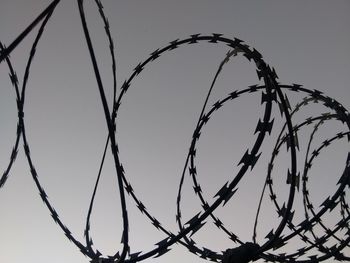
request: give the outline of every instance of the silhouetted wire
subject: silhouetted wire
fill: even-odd
[[[314,227],[313,223],[319,224],[321,220],[321,216],[329,209],[333,209],[338,197],[341,196],[346,184],[341,184],[336,193],[332,198],[327,198],[324,206],[318,214],[314,214],[314,218],[310,219],[308,218],[299,225],[300,229],[296,229],[292,222],[292,217],[288,225],[294,232],[285,238],[283,242],[285,242],[297,234],[301,235],[301,230],[305,231],[309,231]],[[298,104],[294,111],[298,111],[301,106],[307,105],[310,101],[321,100],[328,107],[336,111],[337,114],[335,116],[343,122],[347,122],[349,128],[349,121],[348,114],[344,108],[337,102],[329,98],[322,96],[320,91],[311,91],[295,86],[295,88],[291,87],[288,89],[295,91],[302,91],[310,93],[312,97],[304,99],[302,103]],[[283,143],[288,142],[288,135],[281,139],[281,135],[284,128],[283,128],[277,142],[269,165],[267,182],[270,188],[270,197],[276,207],[279,214],[286,208],[283,205],[282,209],[277,202],[277,197],[273,190],[272,186],[273,182],[271,178],[271,173],[273,166],[273,161],[278,154]],[[309,125],[313,122],[319,120],[325,120],[335,115],[324,114],[318,117],[305,119],[307,120],[301,124],[294,127],[295,132],[305,125]],[[313,244],[304,234],[303,237],[304,242],[312,243],[313,245],[306,249],[300,249],[298,256],[302,255],[308,250],[316,246],[322,248],[320,240]],[[333,248],[333,252],[319,258],[317,256],[313,256],[310,260],[323,260],[338,252]],[[328,235],[322,239],[323,243],[337,231],[333,230],[327,229],[326,231]],[[348,168],[346,167],[341,178],[346,181],[349,176]],[[340,229],[344,228],[341,220],[338,224],[340,225]],[[337,138],[345,136],[341,134],[336,136]],[[342,242],[339,247],[340,248],[344,247]],[[308,193],[304,188],[303,194]],[[307,179],[304,176],[303,180]],[[345,244],[350,241],[346,241]],[[347,162],[346,166],[348,166]]]
[[[193,153],[191,157],[192,162],[191,163],[190,173],[194,181],[194,188],[196,193],[200,198],[204,207],[207,206],[207,202],[203,199],[201,188],[196,179],[196,173],[197,173],[195,165],[193,163],[194,158],[196,151],[192,150]],[[217,227],[223,230],[228,234],[230,239],[241,244],[245,243],[239,239],[235,234],[226,229],[223,223],[220,219],[214,217],[214,221]],[[265,88],[263,87],[252,86],[250,89],[247,89],[243,91],[236,91],[232,92],[225,100],[222,101],[226,101],[229,99],[231,100],[238,97],[243,93],[249,92],[250,93],[258,91],[260,89]],[[267,131],[271,131],[272,126],[272,122],[271,122],[265,127],[268,127]],[[205,119],[203,123],[206,123],[209,119],[209,114],[205,116]],[[259,121],[260,125],[257,125],[257,131],[259,130],[258,128],[261,127],[261,123]],[[222,103],[220,102],[220,104],[224,104]]]
[[[237,50],[234,49],[229,51],[226,55],[224,59],[220,64],[209,89],[204,103],[196,125],[195,130],[197,130],[203,118],[204,114],[209,98],[216,83],[217,78],[222,71],[223,66],[229,61],[232,56],[237,56]],[[182,214],[180,206],[181,200],[181,193],[185,175],[188,168],[189,159],[192,155],[194,151],[191,147],[187,155],[180,181],[178,192],[176,206],[177,204],[177,211],[176,218],[180,231],[184,230],[183,229],[183,225],[181,221],[181,216]],[[189,251],[195,254],[198,253],[203,257],[207,257],[213,260],[219,259],[221,256],[207,248],[200,248],[196,246],[194,241],[186,236],[185,235],[184,240],[190,247]],[[191,236],[200,229],[205,223],[205,222],[197,226],[192,232]]]
[[[117,110],[120,105],[122,96],[123,96],[130,86],[130,83],[133,78],[140,73],[146,64],[154,60],[160,56],[160,54],[168,50],[172,50],[186,43],[196,43],[204,40],[213,43],[221,42],[226,43],[232,48],[239,48],[249,60],[253,59],[258,66],[258,75],[267,82],[268,78],[262,76],[270,75],[273,79],[274,73],[261,60],[261,55],[255,50],[251,51],[247,45],[240,43],[243,41],[236,39],[232,40],[222,37],[218,34],[214,34],[211,36],[202,36],[198,34],[196,35],[192,35],[190,39],[172,41],[169,46],[162,49],[159,49],[152,53],[150,57],[144,62],[139,63],[134,72],[128,81],[124,82],[116,107]],[[182,231],[180,233],[179,237],[181,237],[189,232],[193,231],[194,227],[199,225],[218,205],[227,199],[234,187],[238,182],[237,178],[236,181],[229,187],[227,191],[220,196],[212,206],[205,210],[202,215],[198,214],[193,217],[188,227]],[[246,158],[245,162],[241,171],[240,177],[243,176],[245,170],[253,163],[254,159]],[[143,259],[156,251],[155,250],[145,254],[145,256],[138,256],[137,260]],[[258,147],[253,148],[251,155],[253,157]],[[127,185],[126,188],[132,193],[134,192],[132,188]],[[265,244],[273,243],[273,238]],[[142,203],[141,209],[144,213],[144,206]],[[169,246],[164,242],[163,248]],[[271,98],[267,94],[265,98]],[[175,242],[169,239],[169,243]],[[158,221],[155,222],[153,217],[153,223],[158,223]],[[281,101],[284,101],[283,95],[282,97]],[[279,229],[282,230],[283,226]],[[285,222],[281,223],[285,225]],[[267,118],[268,114],[265,118]]]
[[[307,188],[308,177],[308,173],[312,165],[313,160],[319,155],[321,151],[331,145],[331,143],[337,140],[343,139],[349,136],[350,132],[342,132],[338,133],[333,137],[326,140],[316,149],[310,151],[312,141],[313,141],[315,134],[319,129],[319,127],[325,123],[325,120],[329,120],[333,119],[337,117],[337,115],[332,115],[328,113],[322,115],[323,118],[316,124],[312,133],[310,137],[306,154],[305,158],[304,169],[302,178],[303,184],[303,196],[305,216],[309,220],[309,215],[308,211],[311,211],[312,217],[316,215],[313,205],[309,197],[309,191]],[[321,220],[317,223],[324,229],[324,232],[332,235],[329,237],[335,238],[339,242],[343,241],[335,234],[340,228],[336,232],[335,229],[332,230],[326,227]],[[341,194],[340,199],[338,203],[334,203],[331,207],[331,211],[340,203],[343,207],[345,199],[342,200],[343,194]],[[325,241],[319,244],[319,248],[320,252],[328,251],[330,248],[324,246]],[[319,238],[311,227],[310,231],[315,241],[316,240],[320,240],[324,241],[324,237]],[[343,256],[343,260],[350,260],[350,257]],[[337,226],[341,226],[340,221]],[[312,152],[310,158],[309,156],[310,152]],[[343,193],[345,194],[345,190]],[[325,202],[327,202],[327,198]],[[325,203],[321,204],[324,205]]]
[[[40,21],[46,18],[48,14],[53,12],[55,8],[60,1],[61,0],[54,0],[27,28],[5,49],[2,49],[0,53],[0,63],[10,55],[11,53],[26,36],[31,32]]]
[[[256,232],[261,206],[267,185],[270,185],[270,189],[271,193],[270,197],[273,202],[276,200],[275,193],[273,192],[272,185],[271,173],[273,168],[273,162],[274,160],[277,156],[283,143],[285,143],[288,138],[289,137],[285,135],[282,140],[281,138],[286,127],[286,123],[285,123],[278,136],[274,149],[272,153],[271,159],[268,166],[267,177],[265,181],[257,210],[254,224],[253,237],[254,242],[256,242],[257,232]],[[300,106],[307,102],[312,100],[312,98],[308,98],[310,99],[304,99],[301,103],[297,104],[293,110],[292,109],[291,116],[292,116],[299,110]],[[296,183],[297,183],[296,187],[297,187],[299,191],[299,185],[298,178]],[[278,209],[277,211],[279,212],[279,205],[275,205]],[[297,140],[297,133],[295,133],[296,142]],[[288,106],[291,110],[290,104]],[[294,131],[298,130],[299,129],[294,129]],[[299,147],[298,145],[297,143],[297,147]]]
[[[102,3],[98,0],[94,0],[98,7],[99,12],[104,24],[105,32],[107,36],[109,44],[109,48],[112,60],[113,87],[113,105],[115,104],[116,98],[116,91],[117,83],[116,72],[117,74],[116,67],[115,52],[114,43],[110,31],[109,23],[104,13]],[[88,249],[92,252],[92,248],[93,242],[92,238],[90,236],[90,219],[97,190],[101,175],[109,143],[109,136],[108,134],[106,141],[103,154],[98,173],[97,177],[92,196],[90,202],[89,208],[86,220],[86,225],[84,233],[86,240],[86,245]]]
[[[21,99],[19,103],[18,102],[19,108],[18,107],[19,115],[19,124],[22,130],[22,135],[25,153],[30,169],[31,174],[34,181],[40,193],[41,198],[49,210],[54,221],[58,224],[69,240],[73,242],[80,250],[83,254],[87,256],[91,256],[86,250],[84,246],[74,237],[68,228],[64,225],[59,216],[54,208],[50,203],[47,195],[39,180],[37,171],[36,170],[30,154],[30,149],[26,134],[24,118],[24,108],[26,89],[31,65],[36,51],[36,47],[43,33],[45,27],[47,23],[53,12],[53,10],[48,14],[43,21],[33,44],[30,52],[30,56],[27,63],[24,75],[21,93]]]
[[[114,159],[116,170],[118,182],[120,196],[120,200],[122,209],[123,227],[123,231],[122,238],[123,248],[121,254],[117,252],[110,258],[114,260],[118,258],[118,260],[123,261],[127,255],[129,249],[128,220],[125,197],[122,178],[122,168],[118,157],[114,131],[115,131],[115,126],[111,118],[111,117],[108,105],[98,67],[94,51],[86,21],[85,16],[83,4],[83,0],[77,0],[82,24],[85,37],[88,47],[95,75],[104,111],[106,121],[108,129],[112,152]]]
[[[170,250],[170,246],[176,243],[182,244],[191,252],[202,258],[217,261],[242,263],[261,258],[270,262],[319,262],[332,257],[336,260],[350,260],[341,251],[350,244],[350,230],[349,226],[350,214],[345,191],[350,185],[350,152],[348,156],[344,171],[339,180],[336,192],[322,203],[320,210],[316,212],[309,197],[309,190],[307,186],[308,174],[313,162],[323,149],[327,148],[332,142],[345,138],[350,139],[350,132],[340,132],[325,141],[311,152],[311,144],[318,129],[325,121],[336,119],[347,125],[350,131],[350,115],[343,106],[333,99],[325,96],[319,91],[306,89],[299,85],[280,85],[277,81],[277,73],[263,61],[261,54],[238,39],[228,39],[219,34],[206,35],[196,34],[186,39],[173,41],[163,48],[155,50],[147,59],[137,65],[128,80],[124,82],[117,99],[116,61],[113,42],[110,32],[108,20],[104,13],[101,0],[94,0],[103,21],[112,60],[113,88],[113,105],[111,112],[109,108],[84,12],[83,0],[77,0],[82,25],[100,95],[108,130],[108,134],[99,168],[86,219],[85,236],[86,245],[81,244],[63,223],[55,209],[50,203],[47,195],[39,180],[30,152],[29,144],[27,140],[24,119],[24,106],[26,89],[30,70],[37,46],[47,23],[59,1],[55,0],[6,48],[0,43],[0,63],[5,60],[9,69],[11,82],[16,92],[18,119],[16,138],[9,162],[0,180],[0,188],[5,184],[16,157],[21,135],[23,140],[24,150],[32,177],[46,206],[49,210],[53,219],[63,231],[68,239],[76,245],[84,255],[90,258],[93,263],[116,262],[137,262],[148,258],[161,256]],[[164,53],[172,51],[186,44],[196,44],[201,42],[208,42],[214,44],[225,44],[231,49],[219,66],[209,89],[192,136],[192,140],[185,161],[180,180],[176,202],[177,210],[176,215],[179,231],[176,235],[165,228],[158,219],[151,214],[136,194],[126,176],[126,172],[120,162],[117,141],[115,135],[117,114],[123,97],[131,86],[132,80],[138,76],[147,64],[156,60]],[[214,113],[223,107],[226,102],[232,101],[244,94],[255,93],[261,90],[261,104],[264,105],[263,118],[259,120],[255,131],[256,139],[251,149],[247,149],[237,166],[241,166],[238,173],[222,186],[215,196],[216,200],[211,205],[204,199],[197,175],[195,160],[197,150],[196,145],[199,140],[202,130]],[[270,134],[273,127],[274,119],[270,120],[274,104],[278,106],[285,121],[284,125],[278,137],[268,166],[266,178],[258,205],[254,224],[252,241],[256,244],[241,240],[235,233],[228,230],[222,221],[214,215],[215,209],[221,205],[225,205],[234,195],[238,188],[238,184],[249,168],[253,169],[261,154],[260,149],[266,134]],[[92,238],[90,234],[90,219],[107,151],[110,144],[115,166],[121,205],[123,226],[122,239],[122,251],[110,256],[103,257],[99,250],[94,251]],[[248,88],[231,92],[228,96],[218,101],[206,112],[206,108],[209,98],[224,65],[239,52],[256,65],[258,79],[263,81],[264,85],[253,85]],[[151,222],[159,230],[166,234],[165,238],[156,243],[154,248],[149,251],[131,253],[128,234],[129,223],[124,190],[134,200],[138,208]],[[238,247],[221,252],[217,252],[205,247],[199,247],[191,236],[200,230],[209,216],[213,219],[215,225],[227,234]],[[296,155],[299,149],[298,130],[317,121],[308,141],[302,178],[303,186],[302,190],[305,216],[305,220],[297,225],[293,222],[294,213],[293,208],[294,197],[300,185],[300,175],[297,171]],[[272,173],[274,162],[284,144],[290,153],[290,163],[286,183],[290,185],[287,201],[281,207],[273,187]],[[270,192],[270,198],[277,210],[277,215],[281,218],[275,230],[271,230],[262,245],[257,244],[257,228],[260,211],[267,186]],[[21,93],[18,86],[19,80],[8,56],[36,26],[42,21],[30,51],[23,79]],[[182,223],[181,203],[184,178],[187,171],[192,178],[194,191],[202,203],[202,211],[196,214],[186,223]],[[327,113],[308,118],[300,124],[292,126],[292,116],[310,102],[321,103],[336,113]],[[271,249],[275,250],[281,248],[297,235],[307,245],[291,253],[270,253]],[[339,204],[341,218],[333,229],[328,227],[321,220],[327,211],[332,212]],[[305,93],[309,96],[292,108],[286,94],[282,90]],[[325,233],[321,236],[314,231],[315,226],[320,226]],[[316,248],[320,254],[305,256],[307,252]],[[286,226],[290,229],[291,233],[282,235]],[[327,244],[331,239],[337,243],[331,247]],[[338,236],[342,231],[343,237]]]
[[[190,151],[191,152],[190,157],[191,161],[189,169],[189,172],[193,180],[193,184],[194,184],[193,188],[195,192],[195,194],[199,197],[201,202],[204,209],[208,206],[208,202],[204,198],[202,194],[202,189],[198,181],[197,176],[197,168],[195,165],[194,161],[197,151],[194,143]],[[208,113],[204,115],[198,128],[198,134],[202,128],[208,121],[213,113],[217,111],[217,105],[223,105],[220,107],[223,107],[225,103],[233,100],[237,98],[243,94],[252,93],[257,91],[252,88],[248,88],[240,91],[235,91],[231,93],[225,98],[222,100],[217,102],[214,106]],[[226,228],[220,219],[211,214],[211,218],[212,217],[216,226],[221,229],[228,234],[230,239],[240,244],[244,244],[244,242],[239,239],[235,234],[226,229]],[[214,197],[220,196],[227,187],[228,181],[217,193]],[[239,188],[236,188],[232,191],[232,195],[228,197],[231,198],[236,192]],[[223,206],[227,203],[229,199],[225,199]],[[256,164],[254,163],[253,167]]]
[[[17,37],[7,48],[0,41],[0,63],[5,60],[10,72],[9,74],[12,85],[14,87],[16,94],[17,108],[19,108],[20,98],[18,83],[18,78],[16,73],[13,68],[12,64],[9,57],[11,53],[18,45],[35,27],[41,20],[46,19],[51,16],[52,13],[60,0],[55,0]],[[18,122],[17,127],[16,138],[13,149],[11,154],[10,161],[8,165],[0,179],[0,189],[4,185],[7,180],[9,173],[14,162],[17,156],[18,149],[21,133],[21,129]]]
[[[10,171],[16,159],[18,151],[19,143],[21,135],[21,128],[19,127],[19,123],[17,123],[16,137],[14,145],[10,156],[10,160],[0,179],[0,188],[4,186],[9,176]],[[7,56],[5,60],[10,72],[9,75],[11,83],[15,90],[16,96],[16,101],[19,102],[20,100],[19,90],[18,83],[18,79],[11,62],[9,58],[9,56]],[[0,50],[4,50],[5,48],[1,42],[0,43]]]
[[[45,12],[45,16],[36,36],[30,52],[23,79],[21,94],[20,94],[18,86],[18,79],[16,74],[10,63],[11,63],[8,55],[6,57],[6,60],[10,68],[10,76],[12,83],[16,90],[17,99],[18,117],[18,122],[17,135],[22,135],[23,142],[24,146],[24,151],[27,158],[31,173],[34,181],[40,193],[40,195],[43,201],[48,208],[55,222],[59,225],[66,235],[68,239],[77,245],[84,254],[84,246],[79,243],[71,234],[67,227],[62,223],[57,214],[55,210],[51,205],[48,200],[47,195],[44,189],[40,183],[30,155],[30,150],[29,145],[27,141],[24,122],[24,107],[26,87],[28,81],[29,75],[29,71],[36,51],[36,47],[41,37],[45,27],[47,23],[53,12],[54,8],[50,9],[46,9],[49,11]],[[33,26],[30,31],[34,28]],[[11,52],[6,52],[9,54]]]

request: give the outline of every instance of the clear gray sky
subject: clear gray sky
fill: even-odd
[[[151,52],[173,40],[185,38],[193,34],[221,33],[230,38],[239,38],[259,51],[267,63],[276,70],[281,84],[298,83],[311,90],[318,89],[350,109],[350,2],[345,0],[251,1],[168,0],[126,1],[101,0],[109,22],[116,49],[118,91],[137,64],[147,58]],[[29,79],[24,109],[27,134],[35,167],[53,205],[64,223],[80,241],[84,242],[85,219],[104,146],[107,130],[99,95],[82,29],[76,1],[61,0],[52,16],[39,43]],[[174,232],[178,231],[175,219],[177,192],[181,174],[193,131],[207,92],[218,66],[229,50],[228,46],[203,43],[199,45],[188,45],[168,53],[147,67],[136,79],[122,103],[117,122],[117,136],[122,164],[136,193],[151,213],[168,229]],[[7,182],[0,190],[0,262],[52,262],[82,263],[88,261],[73,244],[68,241],[59,227],[54,223],[41,199],[34,183],[21,144],[18,155]],[[238,170],[237,166],[246,149],[253,145],[256,123],[263,115],[260,94],[246,94],[230,103],[214,115],[203,130],[198,146],[197,162],[198,178],[208,202],[212,203],[215,194],[225,182],[233,178]],[[284,122],[276,106],[273,111],[276,128],[262,146],[263,153],[255,169],[249,172],[239,186],[239,190],[231,202],[216,211],[227,227],[246,241],[252,241],[254,218],[272,148]],[[107,256],[121,249],[120,242],[122,225],[115,168],[109,151],[91,221],[91,233],[96,247]],[[319,207],[323,200],[334,192],[350,148],[345,139],[336,143],[322,153],[310,173],[310,191],[315,207]],[[51,2],[46,0],[0,0],[0,41],[7,45]],[[6,169],[15,138],[17,115],[15,94],[8,77],[8,69],[3,62],[0,66],[0,170]],[[259,84],[254,65],[242,57],[237,57],[225,66],[209,102],[209,106],[232,91],[244,89],[251,85]],[[113,101],[111,61],[102,22],[93,1],[85,1],[86,14],[109,102]],[[130,243],[132,252],[147,251],[165,237],[136,209],[133,200],[127,199],[130,222]],[[206,246],[218,252],[236,246],[208,219],[205,227],[193,237],[200,246]],[[262,243],[267,233],[279,223],[279,219],[267,193],[259,221],[258,241]],[[192,179],[186,175],[181,206],[185,222],[201,210],[201,203],[192,192]],[[11,58],[21,83],[30,48],[37,30],[34,30],[12,54]],[[165,256],[146,262],[206,262],[176,244]],[[282,152],[276,162],[276,187],[282,203],[286,198],[285,178],[289,167],[288,153]],[[326,138],[347,129],[335,121],[330,121],[320,134],[320,138]],[[295,122],[328,111],[322,105],[313,105],[295,118]],[[302,197],[299,192],[296,199],[296,223],[303,219]],[[301,151],[304,155],[311,129],[300,133]],[[294,240],[279,252],[291,253],[303,243]],[[326,220],[331,229],[340,217],[337,208]],[[305,95],[290,93],[292,106]],[[343,251],[350,257],[350,248]],[[315,148],[323,140],[315,141]]]

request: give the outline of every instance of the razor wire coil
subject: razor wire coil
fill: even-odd
[[[308,185],[310,170],[316,158],[335,141],[345,140],[350,141],[350,131],[342,131],[327,139],[315,148],[310,148],[319,128],[328,121],[333,120],[339,121],[350,130],[350,114],[340,103],[316,90],[310,90],[296,84],[284,85],[277,82],[278,77],[274,69],[266,64],[257,50],[252,49],[241,40],[227,38],[220,34],[205,35],[196,34],[184,39],[176,39],[164,47],[156,50],[146,59],[138,64],[131,75],[121,86],[117,95],[117,75],[114,43],[110,31],[109,23],[100,0],[95,0],[107,36],[112,63],[113,81],[113,106],[111,111],[107,104],[104,89],[85,17],[83,0],[77,0],[82,24],[103,106],[108,129],[108,133],[99,171],[89,205],[85,226],[85,244],[75,238],[67,226],[63,223],[55,209],[48,199],[48,195],[41,184],[34,164],[26,134],[24,111],[26,89],[32,62],[35,56],[37,45],[55,8],[60,1],[56,0],[51,3],[34,21],[8,48],[1,44],[0,63],[7,63],[11,83],[16,93],[18,119],[15,142],[8,163],[0,180],[0,188],[4,186],[15,161],[21,138],[32,177],[42,199],[53,219],[72,243],[93,262],[137,262],[152,257],[158,257],[168,252],[173,244],[178,243],[184,246],[192,253],[204,259],[219,262],[248,262],[252,260],[262,259],[269,262],[318,262],[331,258],[338,261],[350,261],[350,256],[342,253],[343,248],[349,247],[350,239],[350,230],[349,226],[350,212],[346,197],[350,182],[350,152],[348,156],[343,173],[340,177],[335,193],[324,200],[320,208],[317,212],[311,200]],[[177,210],[176,219],[179,230],[178,234],[171,232],[152,214],[137,195],[127,177],[127,172],[120,161],[117,140],[115,134],[118,129],[117,120],[122,101],[133,82],[142,72],[145,67],[166,53],[173,52],[186,45],[194,46],[202,42],[228,46],[230,50],[218,67],[195,127],[180,179],[176,204]],[[263,110],[263,118],[258,120],[255,132],[255,141],[251,147],[247,149],[238,164],[240,171],[217,191],[214,202],[210,204],[203,195],[196,163],[197,145],[205,126],[216,113],[228,103],[253,93],[259,93],[261,97],[261,106]],[[246,175],[249,168],[253,170],[262,152],[261,145],[274,128],[273,107],[278,107],[285,121],[279,134],[269,162],[265,182],[256,214],[252,242],[243,240],[228,228],[220,218],[215,215],[215,211],[220,205],[224,205],[235,196],[240,180]],[[110,145],[115,164],[116,174],[118,179],[123,221],[122,250],[108,256],[103,256],[98,249],[93,249],[94,243],[90,231],[90,219],[108,146]],[[240,55],[256,65],[257,78],[265,84],[233,91],[224,98],[216,102],[211,108],[207,107],[209,97],[224,66],[234,57]],[[136,206],[155,228],[164,233],[166,237],[158,242],[151,251],[131,253],[128,235],[129,227],[126,201],[126,194],[134,200]],[[232,240],[236,248],[223,251],[215,251],[207,247],[202,247],[191,236],[201,229],[209,217],[213,220],[214,224]],[[269,197],[281,219],[276,228],[268,233],[264,243],[258,244],[256,227],[258,223],[261,205],[266,190],[269,191]],[[291,163],[288,171],[286,184],[290,186],[287,201],[281,204],[274,188],[273,171],[274,163],[285,144],[289,153]],[[16,46],[41,22],[30,52],[22,82],[22,88],[9,56]],[[182,217],[181,204],[184,179],[187,174],[192,178],[194,192],[201,202],[202,210],[184,224]],[[309,139],[303,168],[298,172],[296,161],[299,146],[298,131],[312,125],[314,127]],[[299,124],[293,124],[292,117],[309,103],[322,104],[329,112],[307,118]],[[293,221],[295,212],[293,204],[295,196],[300,190],[302,195],[305,219],[297,224]],[[289,253],[274,253],[273,251],[283,247],[297,235],[305,245],[296,251]],[[329,227],[321,221],[326,212],[332,212],[337,206],[340,210],[340,218],[334,228]],[[287,93],[305,93],[305,98],[293,107],[289,103]],[[318,226],[324,231],[322,236],[314,230]],[[308,254],[317,249],[318,254]],[[286,228],[291,232],[283,235]],[[327,244],[332,240],[332,245]]]

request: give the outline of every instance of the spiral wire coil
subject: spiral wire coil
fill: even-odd
[[[349,247],[350,237],[349,219],[350,213],[346,195],[350,184],[350,153],[348,155],[343,174],[340,177],[335,193],[325,199],[319,210],[315,209],[310,198],[308,181],[310,169],[317,156],[333,142],[341,140],[350,141],[350,114],[340,103],[316,90],[310,90],[296,84],[288,85],[278,84],[276,71],[264,62],[260,53],[237,38],[229,39],[220,34],[205,35],[195,34],[182,40],[176,39],[164,47],[156,50],[145,60],[138,64],[129,78],[123,84],[117,97],[116,64],[114,46],[107,18],[104,13],[100,0],[95,1],[104,25],[112,60],[113,84],[113,108],[109,109],[85,16],[83,0],[77,0],[83,29],[100,95],[108,130],[104,151],[86,219],[85,236],[85,244],[74,237],[70,230],[61,220],[55,209],[49,201],[47,193],[41,184],[35,168],[26,134],[24,112],[26,90],[31,64],[35,55],[37,45],[51,16],[60,0],[55,0],[7,47],[1,44],[0,63],[7,63],[10,79],[16,93],[18,116],[16,136],[9,162],[0,180],[0,188],[4,186],[15,161],[21,138],[32,177],[43,201],[52,217],[70,241],[86,256],[94,263],[111,262],[137,262],[152,257],[158,257],[168,252],[173,244],[178,243],[184,246],[192,253],[204,259],[219,262],[247,262],[260,259],[270,262],[319,262],[331,258],[336,261],[350,261],[350,257],[341,252],[344,248]],[[132,82],[143,70],[149,64],[165,53],[172,52],[187,44],[194,45],[203,42],[208,42],[215,45],[226,45],[231,49],[220,64],[208,92],[194,131],[182,173],[178,190],[176,219],[179,229],[179,233],[174,233],[165,228],[161,222],[151,214],[134,190],[120,160],[118,146],[115,134],[118,129],[116,121],[122,100],[127,92],[132,86]],[[254,93],[260,93],[263,110],[263,118],[258,121],[255,132],[256,136],[253,146],[245,152],[239,164],[239,172],[221,187],[215,196],[215,200],[211,205],[204,197],[197,172],[196,163],[197,144],[204,128],[212,116],[229,102]],[[272,108],[277,105],[285,121],[274,147],[269,163],[264,186],[256,214],[254,232],[251,242],[246,242],[229,230],[215,213],[216,208],[227,203],[234,196],[240,181],[249,169],[253,169],[261,154],[261,146],[266,136],[270,134],[274,126],[272,115]],[[123,224],[122,249],[109,256],[103,256],[94,246],[90,230],[90,219],[108,146],[110,146],[114,161],[119,187]],[[264,85],[256,85],[232,92],[209,108],[207,104],[218,77],[227,63],[236,55],[242,55],[250,62],[255,63],[258,80],[263,81]],[[126,201],[126,195],[131,197],[142,214],[146,216],[154,227],[165,234],[167,238],[161,239],[151,251],[131,253],[128,234],[129,225]],[[220,253],[199,245],[191,236],[201,229],[208,217],[213,220],[214,224],[232,240],[235,248]],[[281,204],[274,187],[273,173],[274,163],[280,152],[283,145],[287,145],[291,163],[286,180],[289,187],[287,203]],[[257,227],[263,196],[267,191],[280,219],[279,225],[266,236],[266,243],[257,244]],[[35,26],[40,26],[32,46],[21,85],[10,59],[10,54]],[[202,205],[203,210],[184,223],[182,219],[181,206],[183,184],[186,173],[192,178],[194,191]],[[329,120],[336,120],[347,126],[347,131],[340,132],[327,139],[317,148],[311,150],[311,145],[320,127]],[[308,141],[307,150],[302,174],[297,172],[296,158],[299,147],[298,131],[313,124],[313,130]],[[309,103],[321,104],[327,108],[329,112],[308,118],[298,124],[292,123],[292,117]],[[295,196],[300,190],[303,197],[305,220],[296,224],[293,217],[295,213],[293,203]],[[304,247],[292,253],[273,253],[275,249],[281,248],[297,235],[304,243]],[[328,212],[333,211],[338,206],[340,210],[340,216],[335,228],[331,228],[322,222],[322,217]],[[304,93],[305,98],[293,108],[290,104],[286,93]],[[315,231],[316,227],[323,229],[323,236]],[[291,230],[289,234],[283,235],[284,228]],[[320,252],[315,255],[310,255],[310,250]],[[330,240],[334,240],[332,247],[328,244]]]

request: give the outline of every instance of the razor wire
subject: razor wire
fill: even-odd
[[[350,152],[347,158],[344,170],[339,179],[335,193],[323,200],[320,209],[316,210],[310,198],[309,181],[311,167],[321,152],[337,141],[344,140],[350,141],[350,114],[340,103],[317,90],[310,90],[296,84],[284,85],[277,82],[278,77],[274,69],[265,63],[260,53],[237,38],[231,39],[219,34],[206,35],[196,34],[184,39],[176,39],[164,47],[156,50],[146,59],[138,64],[129,78],[121,86],[117,96],[117,86],[115,48],[110,31],[109,23],[100,0],[95,0],[107,36],[112,63],[113,81],[113,108],[108,107],[106,96],[85,16],[83,0],[77,0],[81,21],[104,111],[108,132],[100,167],[90,202],[85,224],[85,244],[78,240],[60,218],[53,205],[49,202],[47,193],[41,184],[34,164],[26,134],[24,112],[26,88],[32,62],[35,56],[37,45],[59,1],[55,0],[8,46],[0,45],[0,62],[8,65],[10,80],[16,94],[18,117],[16,136],[9,163],[0,179],[0,188],[4,186],[15,161],[21,138],[32,177],[42,199],[53,219],[72,243],[94,263],[129,262],[137,262],[153,257],[158,257],[168,252],[175,243],[183,245],[192,253],[204,259],[226,263],[241,263],[262,259],[268,262],[319,262],[331,258],[337,261],[350,261],[350,255],[346,255],[341,251],[350,245],[350,230],[349,226],[350,212],[347,200],[347,192],[350,185]],[[120,156],[116,134],[118,127],[116,122],[121,104],[129,89],[133,87],[132,81],[138,77],[146,66],[166,53],[171,53],[186,45],[194,46],[203,42],[218,45],[226,45],[230,49],[218,68],[207,94],[196,124],[188,152],[186,156],[180,180],[176,202],[176,219],[179,230],[175,233],[166,228],[147,208],[137,195],[127,177],[127,172],[120,161]],[[251,94],[260,94],[263,117],[259,119],[254,133],[256,137],[251,147],[247,149],[238,164],[239,172],[219,188],[212,203],[205,199],[199,179],[199,174],[196,164],[197,145],[206,125],[213,116],[228,103]],[[266,136],[270,135],[274,127],[273,108],[277,106],[284,120],[284,124],[279,134],[269,162],[265,180],[256,214],[252,240],[244,240],[229,229],[219,217],[215,215],[215,211],[220,205],[224,206],[239,190],[238,185],[249,169],[253,170],[262,152],[261,146]],[[90,219],[108,146],[110,146],[114,161],[122,212],[122,249],[109,256],[103,256],[94,246],[90,230]],[[208,101],[224,66],[238,55],[242,56],[255,65],[258,80],[264,85],[255,85],[232,92],[209,108]],[[166,237],[155,244],[154,248],[148,251],[132,252],[128,237],[129,225],[126,201],[128,195],[134,200],[136,206],[156,229],[164,233]],[[210,248],[201,246],[192,236],[203,227],[210,217],[216,227],[226,233],[233,243],[232,247],[224,251],[215,251]],[[282,205],[274,187],[273,170],[275,161],[285,144],[289,153],[290,163],[286,177],[286,183],[289,189],[287,200]],[[257,240],[257,228],[262,203],[267,191],[280,219],[279,224],[267,234],[264,242],[259,244]],[[31,49],[20,89],[20,82],[10,59],[10,55],[22,41],[39,24],[39,29]],[[191,217],[189,221],[183,223],[181,207],[183,185],[187,174],[192,178],[194,193],[201,202],[202,210]],[[346,131],[341,131],[323,141],[319,146],[310,148],[319,128],[329,121],[337,120],[345,126]],[[292,117],[309,103],[322,104],[328,111],[317,116],[309,117],[299,124],[293,124]],[[314,125],[313,130],[309,138],[303,167],[298,172],[297,157],[299,146],[298,132],[302,129]],[[294,199],[300,188],[303,200],[305,220],[296,223],[294,217],[295,212]],[[273,252],[284,247],[291,240],[297,237],[304,242],[302,247],[293,252]],[[332,213],[337,207],[340,217],[334,228],[326,225],[322,220],[326,213]],[[303,93],[306,97],[292,108],[288,98],[289,93]],[[322,235],[315,228],[323,229]],[[285,233],[288,228],[290,233]]]

